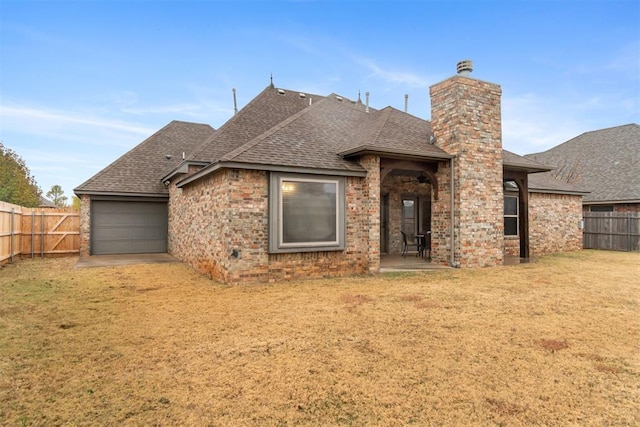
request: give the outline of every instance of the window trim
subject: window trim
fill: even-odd
[[[505,225],[504,230],[504,237],[511,237],[515,238],[520,236],[520,215],[519,196],[516,194],[505,194],[503,199],[510,198],[514,198],[516,201],[516,214],[508,214],[505,212],[503,212],[503,220],[506,220],[508,218],[516,218],[516,234],[507,234],[507,229]]]
[[[346,238],[345,213],[346,200],[345,185],[345,178],[340,176],[303,174],[280,172],[271,172],[269,190],[269,253],[276,253],[312,252],[344,250]],[[283,181],[313,182],[318,183],[331,183],[336,184],[336,240],[332,242],[306,242],[284,243],[283,235],[284,231],[283,222],[283,208],[282,185]]]

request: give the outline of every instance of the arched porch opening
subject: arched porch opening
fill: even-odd
[[[380,205],[380,253],[385,254],[400,254],[403,248],[402,231],[404,231],[410,239],[416,239],[418,235],[426,235],[431,232],[432,201],[438,199],[437,170],[437,162],[407,160],[387,159],[382,158],[380,162]],[[426,255],[431,255],[427,251]]]
[[[529,200],[528,177],[527,172],[510,171],[504,170],[504,179],[505,212],[504,216],[505,220],[505,242],[507,245],[509,239],[518,239],[518,251],[515,255],[524,260],[528,260],[530,256],[529,233]],[[517,218],[517,224],[514,224],[514,218]],[[517,201],[512,199],[517,196]],[[517,229],[517,234],[513,232]]]

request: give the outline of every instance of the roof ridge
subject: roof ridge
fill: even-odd
[[[390,117],[391,111],[386,107],[381,110],[379,110],[379,113],[383,115],[383,120],[379,120],[377,124],[377,128],[375,130],[373,136],[372,141],[374,141],[378,140],[379,136]]]
[[[256,96],[250,100],[247,104],[236,113],[234,114],[227,120],[217,129],[215,133],[205,140],[195,149],[190,154],[188,160],[196,161],[198,156],[204,149],[213,140],[219,135],[223,133],[222,131],[246,114],[249,109],[248,107],[257,102],[260,97],[269,90],[273,90],[272,86],[267,86]]]
[[[311,110],[324,103],[327,102],[327,98],[323,98],[318,101],[294,114],[290,116],[286,119],[280,122],[261,134],[255,137],[250,141],[234,149],[222,156],[218,161],[229,161],[255,146],[267,137],[275,133],[294,121]]]
[[[214,129],[215,130],[211,125],[207,123],[197,122],[188,121],[184,120],[174,119],[168,124],[175,123],[182,123],[186,124],[199,125],[208,126]]]

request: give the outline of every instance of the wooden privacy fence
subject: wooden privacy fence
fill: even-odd
[[[598,212],[589,212],[583,214],[584,225],[583,236],[583,247],[586,249],[601,249],[623,251],[640,251],[640,213]]]
[[[75,254],[79,252],[79,213],[71,208],[27,208],[2,202],[0,202],[0,263],[13,262],[15,257],[39,257]]]

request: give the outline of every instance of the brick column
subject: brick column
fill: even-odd
[[[454,156],[454,228],[455,232],[454,251],[455,264],[464,267],[472,267],[502,265],[504,256],[503,183],[501,130],[501,88],[497,85],[477,80],[466,76],[457,75],[430,88],[432,111],[432,130],[438,146]],[[439,212],[431,212],[439,227],[434,232],[434,250],[438,260],[443,259],[442,245],[450,246],[449,239],[451,222],[450,206],[443,206],[450,201],[450,187],[444,175],[448,174],[448,168],[441,168],[439,180],[443,184],[439,194],[442,200],[434,206]]]
[[[368,269],[369,273],[378,273],[380,270],[380,199],[380,157],[369,155],[360,159],[360,163],[367,171],[363,188],[363,198],[365,202],[364,213],[366,217],[367,237],[368,241],[367,250]]]

